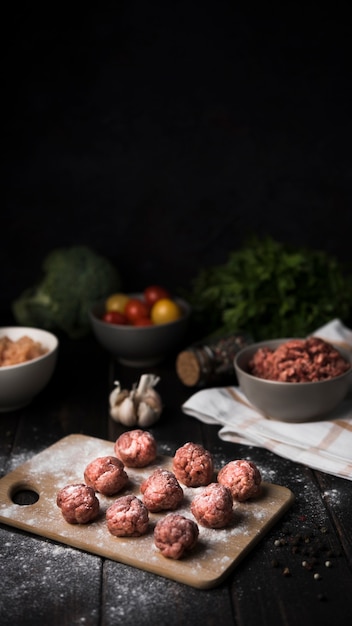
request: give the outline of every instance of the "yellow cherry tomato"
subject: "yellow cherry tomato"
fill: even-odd
[[[130,298],[126,294],[120,293],[114,293],[107,298],[105,302],[105,306],[106,312],[118,312],[123,314],[126,304]]]
[[[175,321],[179,319],[182,315],[182,311],[178,304],[174,300],[167,298],[162,298],[155,303],[152,307],[150,315],[151,319],[154,324],[163,324]]]

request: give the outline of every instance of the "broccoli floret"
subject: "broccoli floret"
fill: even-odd
[[[90,247],[81,245],[68,248],[57,248],[47,255],[42,264],[42,276],[36,285],[25,290],[12,304],[13,314],[18,324],[25,326],[36,326],[51,330],[62,330],[72,338],[77,338],[88,333],[90,325],[88,312],[94,303],[119,290],[121,286],[120,277],[116,269],[108,259],[95,253]]]

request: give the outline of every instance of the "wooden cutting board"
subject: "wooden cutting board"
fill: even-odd
[[[97,457],[115,454],[112,442],[77,434],[65,437],[7,475],[0,480],[0,521],[11,526],[114,560],[160,575],[197,588],[209,588],[219,584],[275,523],[292,504],[294,497],[290,489],[270,483],[263,483],[263,493],[259,499],[235,505],[234,525],[226,529],[216,530],[199,527],[199,540],[197,545],[187,557],[177,561],[163,557],[154,545],[153,536],[153,527],[163,514],[150,514],[150,532],[141,538],[118,538],[111,535],[106,527],[105,514],[107,507],[119,496],[107,497],[97,494],[101,507],[101,515],[96,522],[86,525],[71,525],[66,522],[56,504],[56,493],[67,484],[84,482],[83,473],[86,465]],[[140,496],[139,486],[158,466],[171,469],[172,457],[159,456],[154,464],[142,469],[125,468],[130,478],[130,486],[118,495],[133,493]],[[34,504],[19,505],[14,502],[14,494],[24,490],[33,491],[40,496]],[[176,512],[192,517],[189,506],[192,497],[200,490],[187,488],[182,485],[185,494],[184,503]]]

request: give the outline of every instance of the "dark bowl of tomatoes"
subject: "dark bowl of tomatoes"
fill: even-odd
[[[93,332],[100,345],[114,356],[117,360],[126,365],[137,367],[152,366],[160,362],[169,354],[180,347],[187,331],[191,310],[190,305],[183,299],[171,296],[165,289],[148,287],[144,292],[129,294],[113,294],[105,301],[97,303],[91,310],[90,317]]]

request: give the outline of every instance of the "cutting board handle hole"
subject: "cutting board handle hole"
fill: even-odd
[[[23,506],[26,505],[30,505],[36,503],[39,499],[39,495],[36,491],[32,489],[22,485],[18,485],[18,486],[12,489],[11,495],[11,499],[13,503]]]

